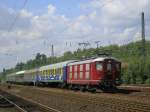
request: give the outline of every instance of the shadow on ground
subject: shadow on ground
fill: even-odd
[[[111,90],[107,90],[103,91],[105,93],[109,93],[116,94],[120,93],[121,94],[129,94],[137,92],[142,92],[140,90],[132,89],[122,89],[118,88],[120,89]],[[101,92],[97,92],[97,93],[101,93]]]

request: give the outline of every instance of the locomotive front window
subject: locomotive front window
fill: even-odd
[[[103,64],[99,62],[97,62],[96,65],[96,70],[102,71],[103,67]]]
[[[111,71],[112,68],[111,63],[108,63],[107,66],[107,70],[110,71]]]

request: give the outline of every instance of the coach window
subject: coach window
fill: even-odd
[[[49,73],[49,70],[47,70],[46,75],[50,74]]]
[[[74,71],[77,72],[77,65],[74,66]]]
[[[50,69],[47,71],[49,71],[48,75],[50,75]]]
[[[60,74],[60,68],[57,68],[57,74],[61,75]]]
[[[51,69],[51,75],[53,75],[53,69]]]
[[[55,69],[55,73],[57,76],[58,72],[58,68]]]
[[[49,71],[49,75],[51,75],[51,68]]]
[[[54,78],[56,75],[56,68],[54,68]]]
[[[54,69],[52,69],[52,75],[54,75]]]
[[[51,69],[51,76],[53,73],[53,69]]]
[[[45,75],[47,75],[48,74],[48,70],[45,70]]]
[[[42,72],[42,75],[44,75],[44,69]]]
[[[54,67],[54,76],[56,73],[56,69]]]
[[[40,71],[40,75],[42,75],[42,71]]]
[[[44,70],[44,75],[46,75],[46,70]]]
[[[83,65],[80,65],[80,71],[83,71]]]
[[[61,74],[61,68],[58,69],[58,74]]]
[[[86,71],[85,78],[88,79],[90,78],[89,70],[87,73]]]
[[[96,70],[102,71],[103,67],[103,64],[99,62],[96,62]]]
[[[42,70],[42,75],[44,75],[44,70]]]
[[[70,74],[69,72],[69,78],[72,79],[72,66],[69,66],[70,71],[69,69]]]
[[[52,74],[51,73],[50,68],[49,70],[49,74],[48,75]]]
[[[59,68],[59,74],[61,74],[61,68]]]
[[[74,75],[74,79],[77,79],[77,72],[75,72]]]
[[[72,66],[69,66],[70,70],[71,73],[72,71]]]
[[[70,72],[70,74],[69,78],[72,79],[72,72]]]
[[[83,77],[83,72],[81,70],[80,75],[80,79],[84,78]]]
[[[47,76],[49,71],[47,70],[46,70],[46,74]]]
[[[61,74],[61,68],[59,68],[59,74]]]
[[[49,73],[49,70],[48,69],[46,75],[50,74]]]
[[[57,70],[58,69],[54,68],[54,74],[56,74]]]
[[[90,64],[86,64],[86,71],[89,71],[90,69]]]

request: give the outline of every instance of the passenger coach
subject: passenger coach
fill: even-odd
[[[45,66],[43,66],[39,68],[39,72],[37,76],[37,82],[41,83],[45,84],[43,83],[52,84],[59,84],[65,86],[67,79],[67,64],[71,62],[73,62],[76,60],[71,60],[67,61],[58,63]]]

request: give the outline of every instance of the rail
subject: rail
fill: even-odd
[[[0,91],[0,95],[1,99],[5,100],[7,102],[7,106],[9,104],[11,106],[13,105],[18,110],[21,112],[63,112],[61,111],[60,111],[51,107],[49,107],[40,103],[24,98],[16,95],[13,95],[9,93],[5,92],[1,90]]]

